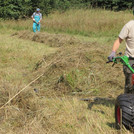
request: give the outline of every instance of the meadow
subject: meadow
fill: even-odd
[[[124,128],[118,131],[115,127],[114,110],[114,104],[117,96],[124,92],[124,75],[122,71],[122,65],[117,65],[113,68],[111,64],[106,64],[107,58],[111,51],[114,40],[117,38],[120,31],[124,24],[133,19],[133,14],[129,11],[114,12],[99,9],[93,10],[86,10],[82,9],[72,10],[74,9],[63,12],[54,12],[47,16],[44,16],[41,24],[41,32],[34,34],[32,31],[32,20],[28,18],[16,21],[12,20],[0,20],[0,70],[1,74],[0,79],[0,120],[1,124],[0,129],[0,134],[80,134],[116,134],[120,133],[125,134],[131,134],[131,131],[128,131]],[[122,51],[124,54],[125,44],[123,41],[118,52]],[[21,92],[17,94],[20,90]]]

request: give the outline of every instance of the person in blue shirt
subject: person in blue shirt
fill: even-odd
[[[36,33],[36,28],[37,30],[38,31],[40,32],[40,23],[42,19],[42,14],[40,13],[40,9],[38,8],[37,7],[36,12],[34,12],[32,16],[31,15],[33,22],[33,32]]]

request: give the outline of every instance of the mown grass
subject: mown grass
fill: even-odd
[[[20,32],[24,30],[32,31],[32,20],[21,20],[15,21],[11,20],[0,22],[0,70],[1,74],[0,79],[0,106],[4,104],[13,96],[32,80],[43,72],[44,74],[43,78],[38,81],[29,87],[10,102],[4,109],[0,110],[0,120],[1,124],[0,129],[1,134],[53,134],[115,134],[120,133],[125,134],[129,134],[132,132],[125,129],[117,130],[115,129],[114,118],[114,104],[116,97],[124,90],[118,88],[123,87],[123,74],[120,66],[116,66],[116,68],[111,68],[111,65],[107,65],[103,62],[107,59],[107,55],[111,50],[113,40],[117,37],[120,30],[124,24],[133,18],[132,14],[126,11],[124,12],[114,12],[99,9],[95,10],[70,10],[66,12],[55,12],[44,18],[42,22],[42,32],[61,33],[73,35],[80,40],[83,44],[79,46],[80,42],[71,46],[67,45],[60,48],[50,47],[47,44],[39,43],[28,40],[21,39],[16,36],[11,36],[15,31]],[[57,73],[61,71],[65,76],[65,82],[74,90],[69,90],[71,94],[62,94],[63,87],[61,82],[58,88],[61,95],[57,94],[57,91],[49,90],[55,81],[59,79],[60,74]],[[56,58],[60,59],[59,64],[54,63],[53,66],[48,67],[48,70],[44,73],[45,70],[42,66],[35,71],[35,68],[40,61],[44,60],[43,65]],[[76,95],[71,93],[76,91],[77,86],[81,88],[83,86],[82,90],[87,89],[84,93],[91,92],[91,94],[83,95]],[[88,102],[80,101],[84,97],[93,98],[99,95],[100,99],[98,101]],[[83,61],[80,62],[84,54],[88,60],[89,64]],[[88,53],[84,42],[89,42],[90,48]],[[119,51],[125,50],[123,45],[122,45]],[[78,70],[77,66],[81,66]],[[45,55],[46,59],[42,56]],[[102,65],[105,68],[101,68]],[[107,100],[110,96],[111,98]]]
[[[45,54],[43,53],[47,54],[55,52],[55,49],[51,48],[50,48],[39,43],[29,42],[31,41],[26,41],[24,42],[23,40],[12,37],[10,34],[0,34],[0,56],[0,67],[1,77],[0,75],[1,81],[1,88],[6,90],[6,88],[10,89],[11,87],[12,91],[14,88],[14,92],[18,91],[21,87],[25,85],[32,78],[29,78],[30,73],[32,72],[33,68],[35,65],[37,60],[41,58]],[[9,88],[8,86],[9,83]]]

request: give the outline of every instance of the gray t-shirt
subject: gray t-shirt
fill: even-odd
[[[39,16],[41,21],[42,17],[42,14],[40,13],[34,12],[32,16],[34,19],[35,16]]]
[[[126,48],[125,55],[129,57],[134,57],[134,20],[132,20],[128,22],[122,29],[119,35],[119,36],[121,39],[125,39],[126,43]]]

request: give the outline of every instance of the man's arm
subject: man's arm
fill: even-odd
[[[123,40],[123,38],[122,40],[119,36],[117,40],[116,39],[113,46],[112,51],[109,57],[108,58],[109,61],[113,61],[113,59],[116,55],[116,51],[117,51],[120,45]]]
[[[129,23],[128,25],[129,21],[126,25],[125,24],[121,31],[118,38],[114,43],[111,54],[110,55],[108,58],[109,61],[113,61],[113,59],[116,55],[116,51],[117,51],[122,41],[128,37],[129,33],[129,26],[128,28]]]
[[[120,36],[117,40],[115,40],[112,50],[112,51],[116,52],[118,49],[120,45],[123,40],[122,38],[121,40]]]
[[[40,17],[39,24],[41,22],[42,18],[42,14],[40,12]]]
[[[35,22],[34,16],[34,12],[33,15],[31,17],[34,22]]]

